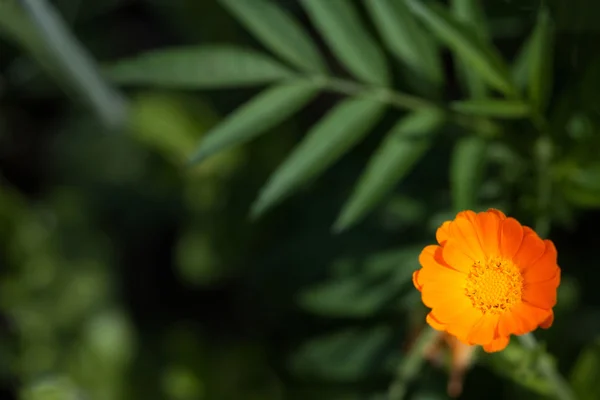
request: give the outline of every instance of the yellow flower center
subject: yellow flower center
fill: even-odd
[[[496,258],[487,260],[485,263],[476,262],[471,268],[466,281],[465,293],[470,299],[474,307],[481,311],[484,314],[488,313],[499,314],[509,310],[515,304],[521,301],[523,283],[523,279],[518,267],[510,261]]]

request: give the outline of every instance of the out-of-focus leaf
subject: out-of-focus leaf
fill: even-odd
[[[474,136],[458,140],[453,151],[450,169],[450,174],[451,188],[454,206],[455,211],[472,210],[476,208],[477,202],[477,195],[486,158],[486,153],[487,143],[484,139]]]
[[[579,400],[594,400],[600,398],[600,386],[597,384],[600,379],[600,339],[597,339],[583,350],[570,373],[570,382],[573,389]]]
[[[445,122],[443,113],[433,110],[416,112],[401,120],[393,127],[369,162],[365,171],[360,178],[353,193],[344,206],[335,224],[334,229],[339,232],[355,224],[376,206],[383,196],[390,192],[401,179],[408,174],[429,147],[431,135]]]
[[[227,268],[219,259],[219,255],[215,254],[214,245],[210,238],[205,232],[195,229],[189,229],[182,234],[176,246],[176,258],[175,263],[180,277],[184,283],[188,285],[207,286],[220,280],[230,272]]]
[[[577,165],[561,167],[566,170],[561,172],[566,178],[561,189],[563,193],[569,202],[580,207],[589,208],[595,208],[600,207],[600,164],[592,164],[585,167],[575,166]]]
[[[456,101],[451,104],[451,108],[456,111],[468,114],[480,116],[496,118],[517,119],[523,118],[529,115],[530,109],[530,105],[521,101],[511,100],[480,99],[482,100],[476,100]]]
[[[533,34],[524,42],[513,62],[511,68],[511,74],[513,82],[520,91],[527,87],[530,80],[529,74],[530,70],[531,60],[533,53],[532,49],[533,45]]]
[[[364,378],[380,371],[375,362],[391,339],[391,330],[387,327],[376,327],[369,330],[350,329],[333,334],[313,339],[302,346],[290,360],[291,369],[297,375],[308,378],[317,378],[338,381],[351,381]]]
[[[276,125],[295,113],[315,96],[318,92],[318,85],[310,81],[295,81],[268,89],[233,112],[208,133],[190,159],[190,163],[200,162],[211,155],[224,149],[241,144],[250,140]]]
[[[62,376],[56,376],[37,381],[25,387],[21,392],[20,397],[24,400],[75,400],[81,397],[82,394],[78,387],[69,378]]]
[[[132,101],[131,106],[129,127],[135,139],[180,165],[184,162],[189,153],[194,149],[198,140],[207,129],[218,121],[218,116],[205,104],[194,99],[170,93],[144,92],[135,97]]]
[[[266,0],[219,0],[233,15],[269,49],[282,58],[304,70],[312,72],[321,72],[326,71],[325,65],[316,47],[310,38],[296,21],[273,2]]]
[[[385,107],[382,103],[375,100],[365,99],[349,99],[338,105],[316,124],[291,154],[269,179],[252,208],[252,213],[255,217],[261,214],[268,208],[279,202],[285,196],[305,182],[317,176],[334,162],[361,139],[379,119]]]
[[[536,26],[531,38],[531,42],[529,64],[529,80],[528,91],[530,100],[538,110],[543,111],[547,106],[552,89],[553,61],[553,29],[551,20],[548,11],[542,7],[539,12]]]
[[[384,0],[373,1],[369,0],[362,1],[369,12],[386,46],[397,59],[408,68],[409,83],[414,83],[416,89],[422,89],[424,94],[430,93],[442,84],[444,78],[442,68],[440,55],[436,44],[427,31],[422,28],[412,14],[404,1]]]
[[[20,4],[33,22],[41,37],[42,46],[53,56],[56,67],[69,79],[73,87],[77,89],[78,98],[86,102],[102,123],[109,128],[122,128],[126,121],[127,115],[127,100],[101,76],[94,59],[67,26],[63,18],[53,5],[46,0],[20,0]]]
[[[389,81],[389,74],[384,55],[379,46],[364,27],[352,3],[345,0],[300,0],[313,22],[335,55],[346,67],[351,73],[361,80],[378,85],[386,85]]]
[[[495,372],[502,376],[506,377],[536,393],[541,395],[548,396],[553,393],[553,389],[552,385],[545,376],[541,375],[538,368],[533,364],[540,361],[532,356],[531,352],[519,345],[517,341],[513,339],[503,351],[496,356],[489,356],[485,358]],[[537,357],[551,357],[546,354],[542,354]],[[553,362],[551,359],[547,362]]]
[[[472,27],[473,31],[477,34],[482,41],[489,42],[489,35],[487,27],[487,22],[479,0],[452,0],[451,5],[453,13],[457,20]],[[478,75],[471,73],[469,65],[465,60],[461,59],[458,62],[460,75],[472,98],[484,98],[487,94],[486,86],[482,79]]]
[[[496,50],[490,44],[485,42],[470,26],[460,22],[454,17],[442,6],[436,3],[428,4],[419,0],[408,0],[412,10],[437,36],[441,41],[447,45],[468,65],[485,80],[488,84],[506,94],[512,94],[514,89],[509,77],[508,70],[503,60]]]
[[[391,285],[389,281],[385,281],[378,285],[373,285],[373,287],[368,287],[363,280],[362,276],[341,279],[315,286],[304,292],[300,298],[300,303],[302,307],[315,313],[321,315],[339,317],[365,317],[373,314],[379,310],[395,296],[398,290],[397,285]]]
[[[359,273],[354,275],[337,277],[329,281],[310,287],[301,293],[299,300],[300,305],[305,309],[315,314],[339,317],[363,317],[371,315],[382,309],[400,294],[405,285],[411,281],[412,274],[418,263],[418,255],[424,246],[411,246],[401,249],[384,252],[370,256],[362,262],[354,259],[346,260],[340,260],[340,263],[350,263],[350,267],[361,269]]]
[[[230,46],[204,46],[202,47],[185,47],[171,48],[151,51],[134,57],[118,61],[106,68],[106,75],[116,83],[124,85],[141,85],[158,87],[185,88],[202,88],[206,89],[261,85],[288,78],[293,77],[294,73],[286,67],[268,56],[251,50]]]

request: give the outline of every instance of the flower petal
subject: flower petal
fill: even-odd
[[[500,250],[503,257],[508,259],[512,259],[521,245],[523,238],[523,229],[520,223],[513,218],[508,218],[502,221],[500,235]]]
[[[482,316],[475,324],[472,328],[468,336],[468,340],[473,343],[481,345],[487,344],[493,341],[498,324],[499,320],[499,315],[495,314],[489,314],[489,313]]]
[[[560,270],[558,270],[555,276],[548,281],[533,283],[525,282],[523,289],[522,300],[536,307],[544,309],[550,309],[556,305],[557,297],[557,288],[560,282]]]
[[[528,283],[534,283],[546,281],[552,279],[558,271],[557,260],[557,251],[551,240],[544,240],[545,250],[542,256],[533,264],[525,267],[523,274],[524,281]]]
[[[484,261],[486,257],[484,253],[479,239],[478,230],[475,223],[476,219],[476,214],[472,211],[465,211],[458,214],[456,218],[449,226],[451,237],[462,244],[461,249],[464,253],[470,256],[475,260]]]
[[[420,270],[418,270],[413,272],[412,279],[414,285],[420,292],[422,289],[422,284],[419,283],[418,276]]]
[[[501,220],[497,213],[491,212],[482,212],[477,214],[476,219],[476,223],[480,234],[479,236],[483,250],[488,257],[494,257],[499,256],[500,232],[500,228]]]
[[[510,311],[513,315],[513,317],[519,320],[519,329],[513,333],[519,335],[524,334],[534,330],[549,317],[551,311],[547,309],[542,309],[525,302],[514,306]]]
[[[464,273],[468,273],[471,267],[472,267],[476,260],[471,257],[464,252],[461,246],[457,243],[458,241],[451,238],[445,244],[442,251],[442,256],[444,261],[451,267],[456,270]]]
[[[508,344],[509,344],[510,338],[509,336],[500,336],[496,338],[491,342],[486,345],[483,346],[484,350],[489,353],[496,352],[500,351],[505,349]]]
[[[451,221],[446,221],[437,229],[436,234],[436,238],[439,244],[443,245],[445,241],[449,238],[450,235],[449,228]]]
[[[435,317],[432,312],[431,312],[427,314],[426,321],[432,328],[440,331],[444,331],[446,328],[446,326],[438,320]]]
[[[487,213],[491,213],[496,215],[502,221],[506,219],[506,215],[501,211],[497,209],[491,208],[487,210]]]
[[[550,312],[550,316],[545,319],[540,325],[541,328],[546,329],[547,329],[551,327],[554,321],[554,313],[551,309]]]
[[[524,234],[521,246],[513,258],[515,263],[522,271],[537,261],[544,253],[546,246],[542,239],[529,227],[523,227]]]
[[[478,322],[482,315],[481,312],[473,308],[470,301],[466,307],[460,307],[460,312],[448,311],[446,312],[455,312],[451,319],[451,320],[446,323],[446,331],[457,338],[462,342],[466,344],[473,345],[474,343],[468,340],[468,337],[474,325]],[[453,308],[449,304],[445,304],[433,310],[437,317],[438,312],[443,312],[444,308],[449,309]]]

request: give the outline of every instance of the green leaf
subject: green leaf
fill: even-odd
[[[489,33],[487,27],[487,22],[479,0],[453,0],[451,3],[453,13],[458,21],[470,26],[482,41],[489,42]],[[479,75],[474,74],[470,72],[469,63],[465,60],[457,59],[459,73],[461,78],[468,90],[472,98],[483,98],[487,96],[487,89],[486,85]]]
[[[389,343],[392,337],[392,333],[389,327],[380,326],[366,330],[353,328],[313,339],[303,345],[290,360],[290,367],[294,374],[307,378],[315,378],[338,381],[352,381],[374,375],[382,369],[381,362],[379,368],[374,368],[374,363],[380,358],[383,350]]]
[[[332,51],[353,75],[366,82],[378,85],[386,85],[389,81],[389,74],[384,55],[380,48],[364,27],[357,12],[351,3],[346,0],[301,0],[302,5]]]
[[[579,400],[594,400],[600,398],[600,386],[597,384],[600,379],[600,340],[597,339],[583,350],[576,362],[570,374],[570,382],[573,389]]]
[[[291,154],[269,179],[253,206],[252,213],[255,217],[261,214],[268,208],[279,202],[285,196],[302,184],[320,174],[360,140],[367,133],[380,117],[385,107],[382,103],[375,100],[365,99],[349,99],[338,105],[316,124]]]
[[[482,172],[486,158],[487,142],[481,138],[474,136],[461,139],[457,142],[453,151],[450,169],[450,177],[454,208],[456,212],[475,209],[477,205],[477,195],[481,180]]]
[[[514,89],[509,77],[507,67],[498,52],[490,44],[485,42],[470,26],[460,22],[454,17],[442,6],[436,3],[428,5],[420,0],[408,0],[412,10],[433,32],[441,41],[447,45],[468,65],[485,80],[488,84],[506,94],[512,94]]]
[[[536,27],[532,35],[531,42],[529,64],[529,80],[528,91],[529,97],[534,106],[540,111],[544,111],[548,104],[552,88],[553,43],[553,28],[548,11],[544,7],[539,11]]]
[[[318,87],[314,82],[306,81],[295,81],[268,89],[243,105],[224,119],[221,123],[211,130],[201,142],[199,147],[191,157],[189,162],[192,164],[200,162],[218,151],[238,145],[252,139],[283,121],[309,102],[318,92]]]
[[[143,85],[159,87],[180,88],[199,88],[208,89],[260,85],[293,77],[294,73],[286,67],[266,55],[250,50],[229,46],[205,46],[201,47],[182,47],[151,51],[135,57],[119,61],[109,66],[106,70],[107,76],[119,84],[128,85]]]
[[[514,83],[519,90],[522,90],[527,87],[530,79],[529,75],[529,71],[531,63],[533,42],[533,34],[525,41],[517,55],[511,67],[511,76]]]
[[[315,45],[296,20],[271,1],[263,0],[219,0],[234,16],[268,48],[283,59],[304,70],[312,72],[322,72],[326,71],[325,65]]]
[[[528,116],[530,112],[530,108],[528,104],[520,101],[505,100],[487,99],[480,100],[476,100],[458,101],[451,103],[451,108],[456,111],[467,114],[495,118],[518,119]]]
[[[430,139],[435,130],[439,128],[444,122],[444,114],[434,110],[426,110],[424,111],[416,112],[401,120],[393,127],[369,162],[356,187],[354,192],[344,207],[334,226],[335,230],[339,232],[351,226],[359,221],[378,204],[380,200],[394,188],[402,178],[408,174],[430,146]]]
[[[121,128],[126,120],[126,99],[103,80],[98,71],[96,63],[66,25],[64,20],[52,4],[46,1],[27,0],[18,2],[6,1],[0,2],[0,34],[4,33],[9,38],[17,43],[29,52],[50,75],[65,88],[69,94],[74,93],[79,100],[85,101],[106,126],[112,128]]]
[[[332,266],[331,270],[344,269],[360,270],[356,274],[335,277],[331,280],[314,285],[303,291],[298,298],[299,304],[306,310],[318,315],[333,317],[367,317],[377,312],[394,300],[411,280],[420,253],[423,247],[422,245],[415,245],[395,250],[387,251],[370,255],[363,260],[351,259],[341,259]]]
[[[362,1],[369,12],[386,46],[397,59],[408,68],[409,83],[414,83],[416,89],[424,89],[424,93],[431,92],[433,88],[439,87],[442,83],[444,78],[440,55],[436,44],[430,35],[417,21],[404,1],[384,0],[373,1],[369,0]]]

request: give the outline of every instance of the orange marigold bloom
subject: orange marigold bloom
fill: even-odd
[[[557,252],[551,240],[543,240],[530,228],[522,225],[513,218],[508,218],[500,211],[491,209],[486,212],[476,213],[472,211],[460,212],[453,221],[445,221],[437,231],[436,236],[439,245],[426,246],[418,258],[422,268],[413,274],[413,282],[422,295],[422,302],[431,309],[426,320],[433,328],[453,335],[465,344],[482,346],[486,352],[500,351],[507,346],[511,334],[521,335],[533,331],[539,326],[546,328],[551,327],[554,317],[552,309],[556,303],[557,289],[560,282],[560,269],[557,264]]]

